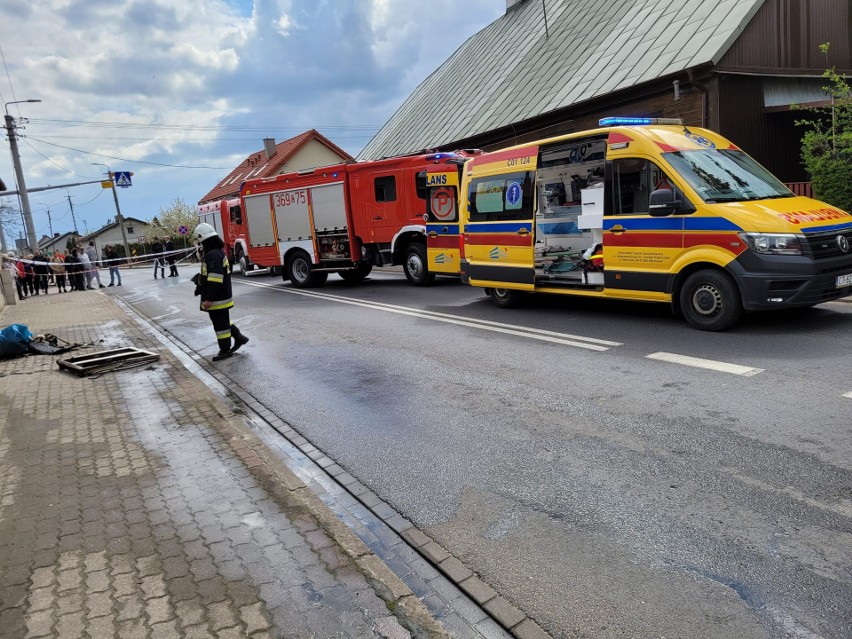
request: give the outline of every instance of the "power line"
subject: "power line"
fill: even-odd
[[[104,193],[105,189],[101,188],[98,192],[97,195],[88,201],[78,205],[79,206],[85,206],[89,204],[97,199]],[[69,205],[71,204],[70,199],[70,195],[68,195],[69,201]],[[73,205],[72,207],[72,212],[73,210]]]
[[[40,138],[61,139],[71,139],[94,140],[100,141],[105,140],[128,141],[156,141],[179,142],[193,141],[214,142],[232,141],[247,142],[256,142],[258,137],[244,138],[200,137],[141,137],[109,136],[111,137],[97,136],[49,135],[39,134]],[[363,135],[345,136],[336,135],[334,140],[343,139],[363,139],[373,137],[374,133],[367,133]]]
[[[77,176],[78,177],[86,179],[87,176],[83,176],[62,166],[53,160],[42,153],[31,144],[26,139],[24,140],[28,146],[45,159],[53,164],[62,170],[66,172]]]
[[[124,158],[82,150],[53,143],[29,136],[29,139],[38,142],[52,146],[84,154],[89,155],[117,160],[122,162],[139,164],[152,165],[173,168],[196,169],[205,169],[221,171],[224,170],[233,170],[233,167],[187,166],[189,165],[177,165],[150,161],[134,160],[129,160]]]
[[[82,126],[97,128],[157,129],[199,131],[255,131],[259,132],[294,131],[302,132],[306,127],[296,126],[287,127],[283,126],[217,125],[165,124],[116,122],[56,119],[28,118],[31,122],[36,123],[57,125]],[[381,125],[366,124],[352,124],[348,125],[315,125],[310,128],[336,131],[357,130],[371,130],[375,131],[381,128]]]

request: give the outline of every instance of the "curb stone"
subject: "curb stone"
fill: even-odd
[[[415,639],[450,639],[450,636],[409,588],[381,559],[377,557],[361,539],[333,514],[322,502],[251,430],[244,417],[231,413],[213,392],[205,387],[206,400],[214,411],[223,418],[222,422],[214,426],[244,461],[246,448],[263,462],[249,470],[271,490],[276,499],[285,501],[288,506],[300,506],[315,519],[320,526],[347,556],[351,558],[376,592],[403,626],[411,632]],[[184,368],[172,354],[168,354],[172,364]]]

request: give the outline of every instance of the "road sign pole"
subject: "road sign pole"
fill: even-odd
[[[107,173],[113,194],[116,211],[116,219],[121,230],[125,252],[125,256],[128,261],[128,264],[131,264],[131,255],[124,225],[124,221],[120,209],[115,182],[115,174],[110,170],[109,166],[103,163],[90,163],[93,165],[103,166],[107,169]]]
[[[129,265],[131,262],[131,256],[123,219],[120,209],[113,173],[110,173],[111,188],[113,193],[117,216],[117,222],[119,223],[125,249],[125,255]]]

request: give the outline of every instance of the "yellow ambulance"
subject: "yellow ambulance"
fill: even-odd
[[[430,208],[426,220],[450,232],[455,221],[460,236],[457,250],[445,234],[428,253],[430,269],[440,272],[442,265],[431,263],[442,251],[459,260],[462,280],[485,289],[498,307],[514,307],[527,292],[668,303],[694,327],[711,332],[734,326],[744,312],[811,306],[852,294],[852,214],[827,204],[796,195],[730,141],[709,130],[684,126],[679,120],[640,118],[605,118],[598,129],[547,139],[473,157],[459,169],[458,203],[455,207],[455,179],[445,172],[430,189],[442,188],[438,221]]]

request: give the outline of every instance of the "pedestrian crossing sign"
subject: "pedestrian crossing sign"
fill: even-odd
[[[116,171],[114,174],[114,179],[116,186],[125,188],[132,186],[131,180],[132,172],[122,172]]]

